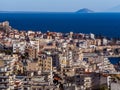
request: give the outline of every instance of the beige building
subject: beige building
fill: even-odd
[[[90,77],[85,77],[84,80],[84,88],[87,89],[92,87],[92,78]]]
[[[64,56],[61,54],[59,55],[60,61],[60,66],[61,68],[66,67],[69,63],[67,59],[68,58]]]
[[[52,62],[52,57],[48,56],[44,57],[46,58],[39,58],[38,62],[39,64],[40,70],[44,72],[49,72],[53,69]]]
[[[28,71],[38,71],[39,69],[38,63],[30,62],[29,61],[27,68]]]
[[[99,46],[101,45],[101,40],[100,39],[96,39],[96,45]]]
[[[37,50],[33,47],[28,47],[26,50],[28,53],[30,59],[36,59],[38,56]]]

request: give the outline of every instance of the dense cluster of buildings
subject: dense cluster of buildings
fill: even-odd
[[[109,56],[113,56],[115,55],[119,56],[120,48],[119,46],[120,42],[118,41],[113,42],[112,40],[109,40],[103,37],[98,37],[96,38],[94,34],[88,34],[76,33],[70,32],[70,33],[48,32],[44,33],[32,31],[19,31],[9,26],[9,22],[2,22],[4,23],[0,23],[0,90],[85,90],[98,89],[105,85],[107,85],[107,79],[106,75],[113,74],[117,72],[113,65],[109,62],[108,58],[105,57]]]

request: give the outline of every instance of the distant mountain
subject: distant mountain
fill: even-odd
[[[120,12],[120,5],[113,7],[107,10],[107,12]]]
[[[92,13],[95,12],[91,10],[86,8],[84,8],[79,10],[78,9],[77,13]]]

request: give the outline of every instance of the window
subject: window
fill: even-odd
[[[36,90],[36,88],[32,88],[32,90]]]
[[[26,88],[24,88],[24,90],[29,90]]]
[[[87,79],[86,78],[86,82],[89,82],[91,80]]]
[[[42,90],[40,87],[38,90]]]

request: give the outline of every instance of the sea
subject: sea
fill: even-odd
[[[4,13],[0,13],[0,22],[7,21],[9,21],[11,26],[19,30],[31,30],[45,32],[49,30],[50,31],[56,32],[60,32],[67,33],[71,31],[75,33],[88,33],[101,34],[108,37],[120,37],[120,13],[49,13],[31,12],[2,12]]]
[[[113,58],[109,58],[109,60],[112,64],[116,65],[114,64],[120,64],[120,58],[116,57],[117,58],[111,57]]]
[[[45,32],[48,31],[55,32],[70,33],[68,32],[81,33],[87,33],[85,34],[93,33],[97,35],[101,35],[112,38],[114,37],[119,38],[120,36],[120,13],[56,13],[38,12],[1,12],[0,15],[0,22],[7,21],[9,21],[10,25],[14,28],[20,30],[24,30],[28,31],[29,30]],[[118,62],[118,60],[117,58],[115,63],[110,60],[114,64]],[[116,60],[112,59],[113,60],[115,61]]]

